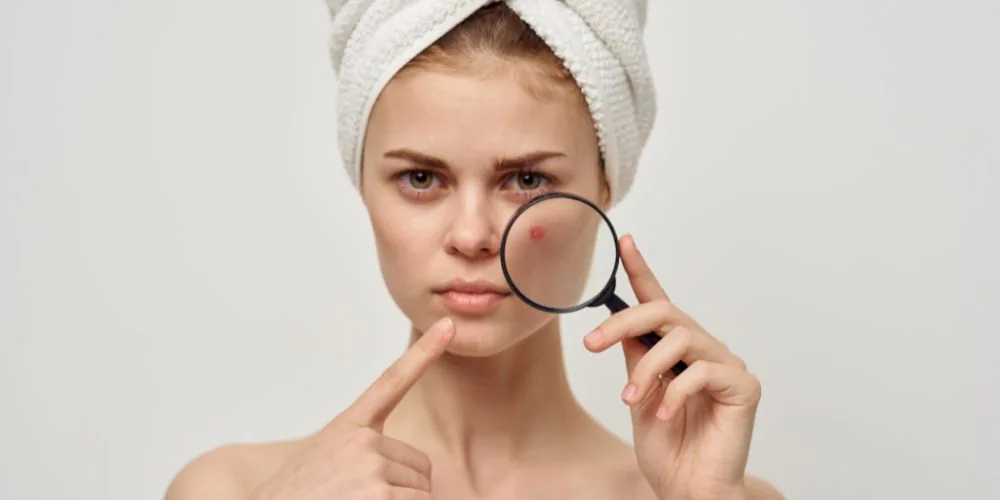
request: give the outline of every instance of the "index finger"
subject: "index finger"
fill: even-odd
[[[428,366],[444,352],[454,336],[454,325],[451,319],[446,317],[436,323],[382,373],[364,393],[347,410],[352,420],[361,425],[370,426],[380,429],[385,420],[402,398],[422,375]]]
[[[649,267],[636,246],[634,238],[630,234],[623,237],[621,246],[622,258],[622,263],[637,298],[641,302],[647,302],[655,300],[669,300],[668,296]]]

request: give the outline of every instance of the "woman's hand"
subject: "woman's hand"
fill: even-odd
[[[610,317],[585,339],[585,346],[593,352],[603,351],[618,342],[622,343],[629,380],[621,398],[630,406],[633,424],[634,445],[639,466],[660,500],[742,500],[747,498],[745,470],[756,412],[762,389],[757,378],[748,371],[744,362],[672,303],[638,251],[632,238],[627,236],[621,239],[622,261],[639,303]],[[663,338],[649,350],[636,337],[652,330]],[[685,361],[689,367],[676,378],[670,369],[679,361]]]
[[[382,374],[352,405],[330,422],[312,438],[308,447],[290,460],[251,495],[250,500],[342,499],[347,500],[431,500],[431,463],[425,454],[405,443],[381,434],[385,419],[430,364],[443,352],[454,336],[454,325],[446,318],[431,328]]]

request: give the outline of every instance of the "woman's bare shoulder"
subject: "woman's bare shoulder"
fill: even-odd
[[[199,500],[203,499],[224,500],[234,499],[243,500],[262,482],[275,473],[291,456],[305,445],[306,441],[301,439],[285,441],[247,444],[229,444],[208,451],[198,456],[185,465],[171,482],[165,495],[165,500]]]
[[[746,500],[785,500],[785,498],[775,487],[766,481],[758,477],[747,475],[744,481],[746,494]],[[633,492],[627,497],[641,500],[657,500],[656,494],[650,486],[646,478],[637,469],[631,473],[632,485],[624,485],[627,489],[619,491],[629,491]]]
[[[610,467],[606,466],[604,476],[610,478],[617,478],[613,483],[616,492],[620,493],[627,492],[624,496],[616,498],[631,498],[639,500],[657,500],[656,495],[645,476],[641,472],[635,460],[633,448],[624,441],[607,450]],[[765,480],[759,477],[746,474],[744,482],[747,500],[785,500],[785,497],[775,487]]]
[[[747,475],[744,481],[748,500],[785,500],[785,498],[776,487],[765,480],[759,477]]]

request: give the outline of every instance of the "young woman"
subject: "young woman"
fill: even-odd
[[[553,50],[505,3],[492,3],[477,10],[409,62],[381,88],[364,125],[357,183],[371,219],[384,281],[393,298],[412,323],[410,346],[356,401],[314,434],[292,442],[224,446],[200,456],[181,471],[167,493],[168,500],[225,499],[569,499],[732,500],[781,498],[776,489],[744,473],[761,386],[739,358],[672,303],[628,235],[621,240],[623,266],[640,304],[608,318],[583,340],[593,352],[622,348],[629,381],[621,396],[633,414],[634,446],[620,440],[588,415],[571,393],[562,358],[559,317],[532,309],[510,293],[503,278],[498,253],[504,224],[517,207],[539,194],[555,191],[574,193],[607,208],[615,202],[615,181],[606,165],[592,110],[580,85]],[[561,263],[587,273],[590,252],[576,252]],[[635,337],[655,330],[663,339],[649,350]],[[678,377],[669,369],[683,359],[690,367]],[[593,233],[583,244],[594,246]]]

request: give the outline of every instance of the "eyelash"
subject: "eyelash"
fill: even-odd
[[[444,182],[439,174],[430,169],[410,168],[397,173],[394,178],[399,184],[399,189],[408,195],[419,198],[428,196],[432,188],[422,189],[417,189],[410,186],[408,180],[408,176],[420,173],[424,173],[433,177],[432,182]],[[555,182],[551,176],[547,175],[532,167],[528,167],[509,174],[503,180],[504,185],[512,180],[516,181],[519,176],[530,175],[542,178],[543,186],[530,190],[519,190],[518,193],[522,196],[529,199],[539,195]]]

